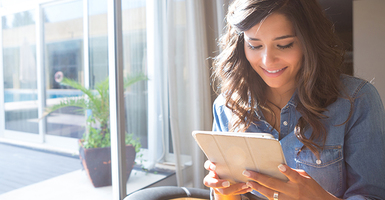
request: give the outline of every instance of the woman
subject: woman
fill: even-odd
[[[333,31],[333,27],[324,14],[316,0],[235,0],[229,8],[227,16],[227,31],[220,41],[223,52],[215,59],[215,77],[219,79],[221,84],[221,93],[214,103],[214,131],[256,132],[268,132],[280,141],[288,165],[277,166],[281,172],[288,177],[289,181],[285,182],[246,169],[243,174],[251,181],[231,185],[228,181],[220,179],[215,172],[215,163],[205,162],[205,168],[210,171],[204,180],[204,184],[212,189],[213,199],[239,199],[248,197],[254,199],[381,199],[385,198],[385,173],[382,169],[385,164],[385,116],[382,102],[374,86],[363,80],[341,74],[340,67],[343,62],[344,51]]]

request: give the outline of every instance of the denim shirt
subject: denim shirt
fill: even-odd
[[[296,110],[295,93],[291,99],[281,111],[281,115],[280,134],[266,121],[260,109],[256,114],[260,121],[255,122],[248,128],[247,132],[262,132],[271,134],[280,141],[285,157],[288,166],[294,169],[303,169],[326,190],[337,197],[351,200],[360,199],[385,199],[385,115],[384,108],[379,95],[374,86],[366,81],[346,75],[341,75],[341,81],[345,87],[344,92],[348,94],[354,100],[352,109],[354,110],[348,121],[344,123],[348,118],[351,108],[351,104],[348,98],[339,98],[332,104],[327,107],[327,111],[322,113],[329,117],[323,122],[327,131],[327,136],[324,148],[320,153],[320,160],[306,147],[299,154],[299,151],[303,145],[297,138],[294,133],[294,128],[302,114]],[[233,113],[225,105],[225,98],[220,94],[215,101],[213,107],[214,116],[213,131],[218,131],[225,132],[229,130],[229,122]],[[309,128],[305,133],[306,138],[310,136],[312,130]],[[254,190],[253,193],[257,196],[264,197]]]

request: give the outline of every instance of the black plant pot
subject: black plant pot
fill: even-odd
[[[94,187],[99,187],[108,186],[112,185],[111,170],[111,147],[99,148],[95,148],[85,149],[80,141],[79,156],[83,166],[87,173]],[[127,182],[133,168],[135,160],[136,154],[135,149],[131,144],[126,147],[126,175],[125,179]]]

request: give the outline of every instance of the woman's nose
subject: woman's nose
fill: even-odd
[[[265,66],[269,66],[273,64],[278,60],[276,56],[276,52],[275,54],[274,49],[269,48],[265,48],[265,49],[262,56],[262,61]]]

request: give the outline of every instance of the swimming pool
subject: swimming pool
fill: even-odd
[[[37,90],[33,89],[5,89],[4,94],[4,102],[6,103],[10,102],[29,101],[36,101],[38,98]],[[73,97],[80,96],[84,93],[78,90],[66,89],[67,90],[59,89],[50,89],[52,90],[47,90],[47,99],[51,99],[67,97]]]

